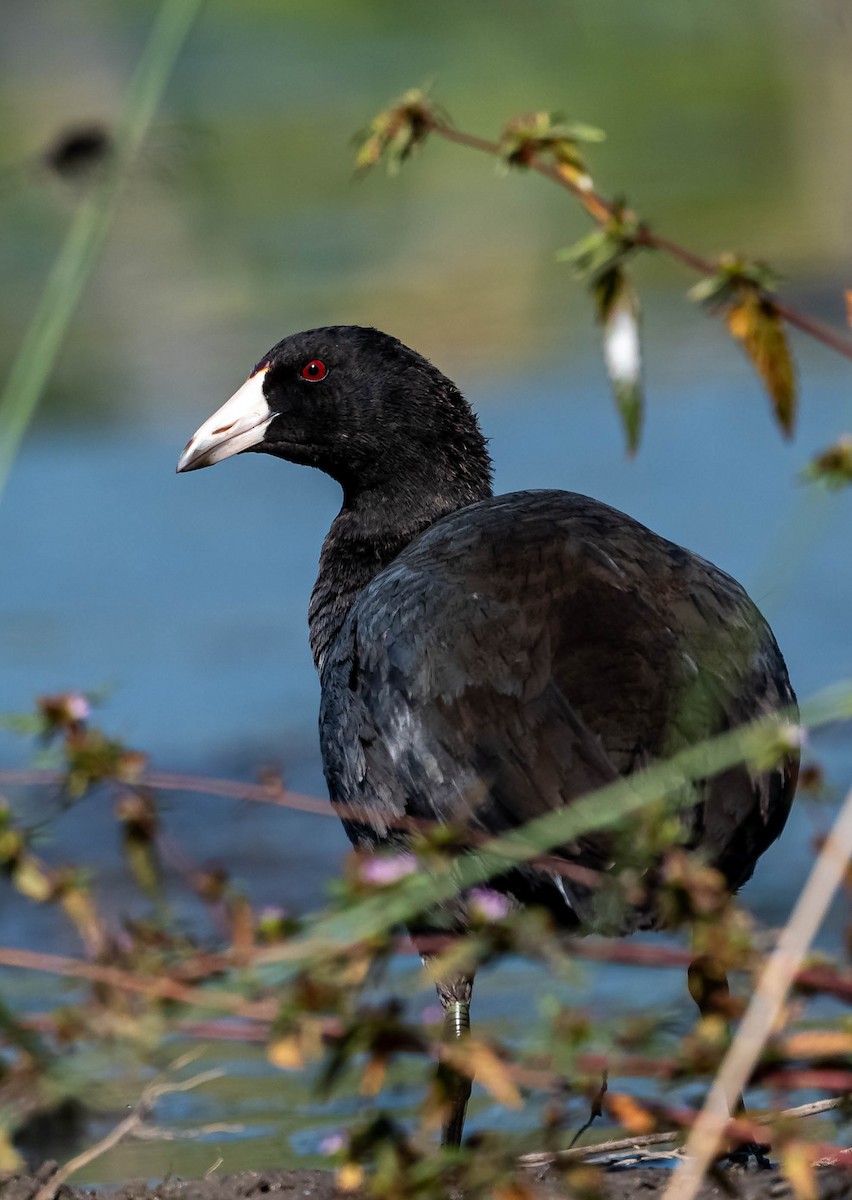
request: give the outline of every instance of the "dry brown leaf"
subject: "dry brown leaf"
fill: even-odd
[[[609,1093],[606,1098],[605,1105],[611,1116],[625,1129],[629,1132],[637,1135],[650,1133],[655,1129],[656,1123],[652,1114],[632,1097],[624,1093]]]
[[[379,1056],[374,1056],[369,1059],[363,1072],[360,1087],[361,1095],[375,1096],[380,1092],[386,1076],[387,1064],[387,1059]]]
[[[785,436],[792,437],[796,416],[796,390],[794,365],[781,318],[772,302],[754,290],[750,289],[741,293],[740,298],[727,311],[726,320],[729,331],[733,337],[742,342],[745,350],[762,379],[771,399],[776,418]]]
[[[294,1035],[289,1035],[275,1040],[268,1047],[267,1056],[270,1062],[275,1066],[285,1070],[297,1070],[303,1068],[305,1063],[299,1039]]]
[[[96,955],[104,946],[104,932],[90,892],[86,889],[74,887],[62,894],[61,904],[69,918],[74,924],[89,951]]]
[[[345,1192],[357,1191],[362,1186],[364,1179],[364,1168],[358,1163],[347,1163],[338,1169],[335,1174],[335,1182],[338,1189]]]
[[[374,960],[370,952],[366,951],[359,954],[352,954],[340,968],[338,976],[340,983],[354,988],[359,986],[365,980]]]
[[[4,1173],[17,1171],[22,1169],[24,1164],[22,1158],[11,1142],[6,1131],[0,1128],[0,1172]]]
[[[729,331],[733,337],[739,340],[744,340],[751,333],[753,326],[750,303],[744,302],[733,306],[726,316]]]
[[[494,1200],[532,1200],[533,1196],[531,1189],[524,1184],[516,1180],[511,1180],[513,1181],[495,1186],[492,1194]]]
[[[23,856],[16,863],[12,872],[12,877],[14,885],[19,892],[28,898],[38,902],[45,902],[50,899],[53,892],[53,883],[35,858],[28,856]]]
[[[798,1032],[784,1039],[783,1045],[785,1053],[792,1058],[826,1058],[843,1057],[852,1055],[852,1033],[828,1030]]]
[[[443,1050],[447,1062],[458,1070],[481,1083],[499,1103],[512,1108],[520,1108],[522,1104],[521,1096],[512,1078],[507,1064],[486,1043],[470,1038],[466,1038],[454,1046],[448,1046]]]
[[[818,1200],[817,1187],[813,1164],[813,1148],[806,1143],[797,1140],[787,1143],[780,1154],[783,1173],[792,1186],[797,1200]]]

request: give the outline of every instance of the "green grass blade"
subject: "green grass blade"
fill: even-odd
[[[20,445],[38,405],[83,290],[97,262],[118,203],[130,166],[138,153],[173,70],[178,55],[200,11],[204,0],[164,0],[128,89],[124,107],[116,129],[116,150],[114,159],[100,185],[78,207],[0,397],[0,497]]]
[[[444,873],[417,872],[400,883],[390,894],[373,895],[341,912],[316,916],[298,939],[262,953],[256,962],[303,962],[381,934],[471,886],[482,883],[512,866],[588,833],[613,828],[640,809],[681,790],[680,804],[689,804],[691,797],[683,785],[711,776],[739,764],[764,759],[778,744],[782,713],[711,738],[593,792],[518,829],[484,843],[477,851],[460,855]],[[833,722],[852,718],[852,683],[843,683],[820,693],[802,704],[798,725],[809,731]]]

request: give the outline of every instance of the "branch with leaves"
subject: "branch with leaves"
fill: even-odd
[[[7,380],[0,393],[0,497],[20,445],[44,391],[88,279],[97,265],[133,162],[141,148],[180,53],[202,7],[204,0],[161,0],[145,46],[127,90],[114,141],[105,157],[103,175],[91,196],[84,199],[77,208]]]
[[[688,293],[689,298],[723,319],[732,337],[742,346],[766,388],[777,423],[785,437],[793,436],[797,412],[796,372],[785,328],[790,326],[852,360],[852,336],[821,323],[777,297],[778,277],[768,265],[729,252],[712,261],[657,233],[623,201],[606,199],[595,188],[585,148],[604,139],[603,131],[587,125],[567,122],[558,115],[539,111],[510,120],[497,140],[491,141],[457,129],[445,112],[423,91],[414,88],[378,115],[358,138],[356,169],[362,172],[384,160],[392,174],[431,135],[494,157],[507,169],[531,169],[570,192],[597,227],[594,231],[557,255],[590,290],[597,319],[602,328],[604,357],[630,455],[638,450],[644,413],[639,299],[629,267],[639,253],[661,253],[703,277]],[[808,465],[804,476],[836,486],[852,482],[852,442],[847,435]]]
[[[552,847],[591,828],[618,826],[629,813],[633,834],[663,794],[688,798],[687,783],[740,761],[769,761],[783,755],[804,731],[779,717],[722,736],[590,796],[568,810],[471,850],[459,836],[424,821],[404,830],[408,845],[378,856],[350,855],[330,905],[321,913],[301,916],[260,912],[222,876],[197,867],[166,835],[157,793],[189,789],[327,815],[330,806],[311,797],[289,796],[278,779],[255,785],[151,773],[144,758],[92,724],[92,697],[73,692],[42,698],[34,716],[9,722],[58,756],[57,770],[3,775],[0,783],[49,786],[59,812],[95,790],[112,804],[128,869],[153,908],[150,919],[125,923],[116,937],[112,918],[98,909],[84,871],[47,865],[35,852],[33,833],[7,808],[0,815],[0,876],[30,903],[61,907],[81,939],[87,957],[54,956],[27,949],[0,948],[0,967],[50,973],[79,981],[72,1005],[33,1017],[0,1010],[0,1037],[10,1064],[3,1086],[31,1087],[70,1052],[121,1030],[142,1051],[168,1034],[265,1043],[273,1066],[296,1071],[316,1062],[322,1089],[377,1094],[402,1059],[417,1055],[432,1072],[451,1061],[454,1071],[474,1075],[496,1103],[516,1107],[537,1094],[549,1114],[535,1133],[468,1146],[454,1156],[435,1152],[431,1134],[441,1113],[441,1089],[425,1090],[415,1133],[383,1114],[355,1127],[337,1155],[340,1185],[360,1183],[377,1193],[390,1182],[399,1194],[442,1195],[450,1178],[514,1180],[524,1151],[558,1151],[587,1098],[598,1096],[600,1114],[635,1138],[673,1130],[684,1139],[698,1115],[689,1104],[671,1104],[664,1093],[682,1082],[712,1078],[728,1046],[722,1025],[704,1021],[673,1045],[658,1015],[614,1022],[606,1049],[590,1042],[603,1034],[601,1021],[559,1004],[546,1015],[536,1042],[512,1049],[478,1032],[464,1047],[448,1047],[395,996],[377,1002],[375,989],[395,953],[428,950],[434,971],[493,962],[508,954],[532,959],[560,977],[578,957],[668,967],[693,957],[678,949],[567,939],[535,907],[514,911],[486,882],[512,862],[551,863]],[[675,848],[664,855],[662,885],[674,926],[691,925],[701,946],[746,978],[758,972],[764,957],[744,915],[728,897],[722,879]],[[852,1089],[850,1032],[841,1024],[792,1025],[792,1013],[763,1053],[751,1080],[777,1096],[807,1087],[836,1098]],[[170,918],[161,862],[180,866],[171,879],[189,887],[214,917],[221,949],[186,935]],[[434,933],[428,946],[399,936],[398,925],[465,889],[466,934]],[[795,982],[803,1006],[810,993],[852,997],[848,968],[805,963]],[[802,719],[809,728],[852,715],[852,689],[847,685],[803,704]],[[781,1121],[772,1137],[789,1160],[817,1152]],[[642,1093],[600,1089],[602,1076],[643,1079]],[[758,1126],[737,1119],[724,1127],[730,1138],[757,1137]],[[555,1159],[568,1170],[574,1158]]]

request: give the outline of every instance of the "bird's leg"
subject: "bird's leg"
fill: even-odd
[[[470,1003],[474,976],[465,975],[437,983],[437,989],[444,1011],[442,1039],[445,1043],[452,1044],[467,1036],[470,1030]],[[471,1091],[471,1077],[442,1062],[438,1070],[439,1085],[448,1102],[447,1113],[442,1132],[442,1145],[449,1147],[458,1147],[461,1143],[467,1106]]]
[[[688,969],[688,986],[690,994],[698,1007],[702,1017],[721,1017],[729,1026],[730,1020],[730,990],[726,974],[710,956],[702,955],[695,958]],[[759,1170],[771,1169],[771,1163],[765,1154],[771,1147],[753,1142],[744,1142],[734,1148],[728,1155],[730,1161],[739,1165],[747,1165],[750,1158],[754,1158]],[[747,1114],[742,1093],[727,1097],[728,1112],[734,1115]]]

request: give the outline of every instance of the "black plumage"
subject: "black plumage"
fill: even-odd
[[[794,699],[773,634],[743,591],[730,577],[607,506],[575,494],[540,490],[487,499],[444,518],[410,544],[359,593],[328,650],[320,655],[322,685],[320,738],[331,798],[367,806],[376,813],[373,828],[346,824],[353,840],[379,840],[387,834],[386,815],[457,822],[490,833],[508,830],[617,777],[722,730],[791,704]],[[700,849],[736,890],[750,877],[758,857],[782,829],[793,791],[786,768],[754,773],[742,767],[702,784],[701,802],[684,817],[684,842]],[[564,924],[597,923],[588,892],[567,879],[544,881],[539,871],[525,871],[504,882],[518,897],[547,903]],[[561,852],[569,861],[604,870],[612,854],[608,838],[591,836]],[[654,912],[644,908],[622,913],[623,929],[656,924]]]
[[[706,737],[796,703],[782,657],[768,625],[736,580],[605,504],[571,492],[529,491],[493,497],[489,455],[475,416],[453,383],[415,352],[376,330],[340,326],[293,335],[272,348],[234,398],[199,430],[185,451],[178,469],[195,469],[242,450],[257,450],[319,468],[341,482],[344,503],[324,543],[309,614],[311,644],[322,684],[320,742],[332,802],[364,806],[370,817],[346,826],[353,840],[377,845],[394,836],[391,818],[409,816],[461,823],[473,833],[504,831]],[[781,767],[731,770],[698,786],[698,802],[683,819],[681,840],[721,871],[733,891],[749,879],[758,858],[782,830],[795,790],[797,762],[793,755]],[[527,867],[499,881],[516,899],[544,902],[566,927],[588,927],[599,920],[593,887]],[[605,874],[612,867],[612,839],[592,835],[559,851],[570,862]],[[613,928],[651,927],[658,922],[650,863],[647,901],[619,913]],[[447,1004],[469,1000],[469,979],[443,989]]]

